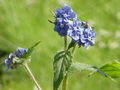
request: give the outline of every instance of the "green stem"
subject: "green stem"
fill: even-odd
[[[62,90],[67,90],[67,80],[68,76],[67,73],[64,79],[63,78]],[[64,48],[66,54],[67,48],[67,37],[64,37],[64,42],[65,46],[64,44],[65,47]],[[72,54],[74,54],[76,46],[76,44],[75,44],[72,50]]]
[[[72,54],[74,54],[76,46],[76,44],[75,44],[72,50]]]
[[[67,47],[67,37],[65,35],[64,40],[64,50],[66,53]]]
[[[35,84],[38,89],[38,90],[42,90],[40,86],[36,80],[34,76],[29,68],[27,63],[25,63],[27,62],[23,63],[23,65],[25,69],[29,74],[31,78]]]
[[[67,74],[63,80],[62,89],[62,90],[66,90],[67,86]],[[64,37],[64,49],[66,55],[67,49],[67,37]]]
[[[67,80],[68,76],[66,75],[64,79],[63,78],[62,90],[66,90],[67,88]]]

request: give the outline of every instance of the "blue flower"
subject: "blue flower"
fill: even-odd
[[[72,38],[72,39],[76,41],[80,39],[79,38],[81,34],[82,33],[80,29],[81,23],[82,22],[78,19],[74,19],[70,24],[69,22],[69,29],[67,35]]]
[[[6,67],[7,67],[8,70],[14,67],[17,63],[21,63],[20,59],[25,55],[28,50],[29,49],[19,48],[18,49],[15,53],[9,54],[8,58],[4,60],[6,61],[4,62]]]
[[[96,35],[95,30],[94,32],[90,26],[89,26],[86,28],[85,26],[84,31],[82,28],[82,32],[78,41],[77,41],[79,46],[81,46],[81,45],[85,47],[86,48],[88,48],[88,46],[93,46],[95,44],[94,39]]]
[[[55,11],[56,17],[59,18],[68,19],[72,19],[77,17],[75,13],[73,11],[70,6],[65,5],[63,8],[60,8]]]
[[[19,48],[18,49],[15,53],[16,57],[21,58],[25,55],[28,50],[29,49]]]
[[[84,46],[82,47],[88,48],[88,46],[93,46],[95,42],[94,43],[94,39],[96,35],[96,34],[92,27],[86,22],[80,21],[77,17],[77,16],[73,11],[70,6],[65,6],[62,8],[60,8],[56,10],[55,15],[56,13],[56,18],[54,30],[61,36],[67,36],[71,37],[73,41],[77,43],[79,46]]]
[[[76,19],[76,15],[73,11],[70,6],[65,6],[62,8],[60,8],[55,11],[56,17],[55,25],[54,29],[57,33],[58,32],[59,35],[62,36],[66,36],[67,34],[68,28],[69,30],[69,25],[70,23],[69,22],[73,20],[75,17]]]
[[[63,19],[61,18],[57,18],[56,21],[55,25],[54,30],[60,34],[58,35],[65,36],[67,35],[68,28],[69,30],[68,20]]]
[[[89,24],[85,22],[82,22],[78,19],[74,19],[73,23],[71,24],[69,29],[68,32],[68,36],[72,38],[72,40],[78,44],[80,46],[85,46],[83,47],[88,48],[88,46],[93,46],[95,42],[94,41],[95,36],[96,36],[95,32],[94,32]]]
[[[15,56],[13,53],[9,55],[7,59],[5,59],[5,66],[8,68],[6,69],[10,69],[13,63],[13,59]]]

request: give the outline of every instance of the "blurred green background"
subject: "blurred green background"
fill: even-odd
[[[36,51],[32,56],[32,61],[29,65],[39,83],[40,83],[43,89],[44,90],[52,90],[52,83],[53,71],[52,67],[53,57],[55,52],[62,49],[63,47],[63,39],[54,32],[53,29],[54,26],[48,22],[48,19],[54,20],[50,12],[50,9],[53,10],[60,7],[66,3],[67,4],[71,5],[73,9],[81,20],[89,22],[91,25],[95,27],[95,30],[97,34],[96,41],[96,43],[94,47],[90,47],[87,51],[83,48],[81,48],[77,49],[74,60],[74,62],[78,61],[79,62],[85,63],[98,66],[98,67],[105,63],[115,60],[119,60],[120,56],[120,1],[118,0],[0,0],[0,90],[35,90],[35,84],[34,86],[32,81],[30,81],[28,75],[23,68],[24,67],[20,67],[17,69],[12,70],[8,72],[5,72],[5,67],[3,64],[5,58],[9,53],[14,51],[15,50],[19,47],[27,48],[29,47],[38,41],[42,41],[42,42],[38,47],[37,45]],[[120,83],[116,83],[106,78],[99,75],[95,75],[91,77],[88,77],[88,72],[84,72],[82,73],[70,74],[68,86],[68,90],[120,90]]]

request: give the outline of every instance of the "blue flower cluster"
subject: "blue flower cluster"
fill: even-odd
[[[20,48],[14,53],[9,54],[8,58],[6,59],[5,60],[5,67],[6,65],[7,69],[11,69],[14,65],[15,64],[17,63],[13,60],[15,59],[16,60],[17,58],[18,61],[25,55],[28,50],[29,49]]]
[[[61,36],[68,36],[72,38],[73,42],[77,43],[79,46],[82,46],[86,48],[89,46],[93,46],[95,42],[94,43],[94,39],[96,35],[96,34],[92,27],[86,22],[80,21],[77,17],[77,16],[73,11],[70,6],[63,6],[65,7],[56,10],[55,12],[56,18],[54,30]]]
[[[57,9],[55,13],[56,17],[59,18],[68,19],[72,19],[76,17],[76,15],[71,8],[72,7],[65,5],[67,6],[65,6],[62,8]]]
[[[71,19],[78,17],[76,15],[71,8],[72,7],[66,6],[65,6],[62,8],[57,9],[55,13],[56,17],[55,28],[53,29],[59,33],[59,35],[64,36],[68,35],[67,34],[67,32],[69,28],[69,24],[70,20],[73,20]]]
[[[74,42],[75,42],[80,46],[85,46],[83,47],[88,48],[88,46],[93,46],[95,42],[94,43],[94,39],[96,35],[96,34],[91,26],[86,22],[82,22],[77,19],[74,20],[72,25],[70,25],[70,29],[68,31],[67,35],[71,37]]]

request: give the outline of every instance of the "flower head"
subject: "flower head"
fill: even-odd
[[[32,52],[33,54],[34,49],[38,44],[39,46],[40,41],[38,41],[38,42],[34,44],[34,45],[27,49],[22,48],[18,48],[14,53],[10,54],[9,55],[5,60],[4,63],[8,70],[9,69],[14,68],[18,66],[18,65],[22,65],[21,64],[30,62],[31,56]]]
[[[60,34],[58,35],[65,36],[67,35],[68,28],[69,30],[68,20],[66,20],[62,18],[58,18],[56,19],[56,23],[54,29],[54,30]]]
[[[77,40],[78,40],[82,32],[80,29],[81,23],[82,22],[78,19],[74,19],[72,22],[71,24],[70,22],[69,29],[67,35],[72,38],[72,39],[76,41]]]
[[[17,51],[14,52],[16,53],[13,53],[9,54],[8,58],[4,60],[6,61],[4,62],[6,67],[8,68],[6,69],[11,69],[12,68],[17,64],[21,63],[22,62],[21,59],[26,53],[28,49],[20,48],[19,47]]]
[[[5,59],[5,66],[9,69],[10,69],[13,63],[13,58],[16,56],[12,53],[7,57],[9,58]]]
[[[77,17],[75,13],[73,11],[70,6],[65,5],[63,8],[60,8],[55,11],[55,14],[57,18],[70,19],[72,19]]]
[[[75,42],[80,46],[84,46],[86,48],[89,46],[93,46],[95,42],[94,43],[94,39],[96,35],[96,34],[93,30],[91,26],[87,23],[86,22],[82,22],[82,23],[77,26],[78,25],[73,25],[72,27],[74,28],[70,31],[69,31],[68,35],[72,38],[74,42]]]
[[[67,32],[69,28],[70,21],[74,19],[75,17],[76,19],[76,15],[73,11],[70,6],[65,6],[62,8],[60,8],[55,11],[56,18],[54,30],[57,32],[59,32],[57,33],[61,36],[66,36],[67,34]]]
[[[72,38],[73,42],[77,43],[79,46],[82,46],[86,48],[89,46],[93,46],[95,42],[94,43],[94,39],[96,35],[96,34],[92,27],[86,22],[80,21],[77,17],[77,16],[73,11],[70,6],[65,6],[62,8],[60,8],[55,11],[55,16],[56,14],[55,21],[56,19],[55,24],[54,31],[59,32],[57,33],[61,36],[68,36]]]
[[[28,50],[29,49],[19,48],[18,49],[15,53],[16,57],[21,58],[25,55]]]

